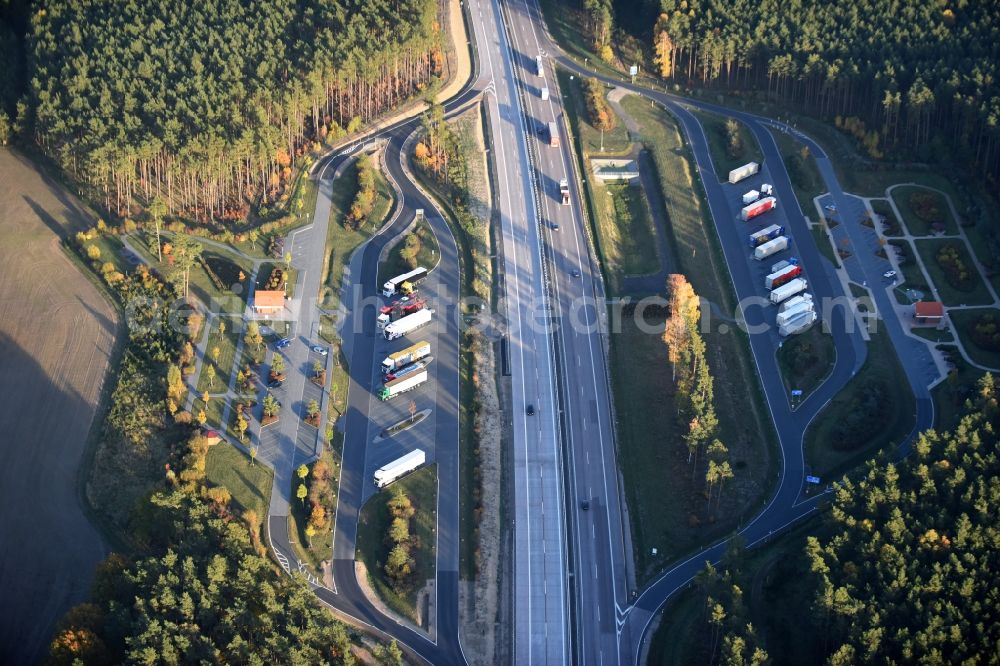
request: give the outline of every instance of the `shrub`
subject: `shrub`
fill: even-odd
[[[910,207],[916,216],[922,220],[929,223],[943,223],[944,220],[940,205],[940,199],[935,193],[921,191],[911,193],[908,199]]]
[[[968,332],[974,344],[982,349],[989,351],[1000,351],[1000,327],[994,314],[990,313],[986,313],[969,326]]]
[[[954,288],[965,291],[971,291],[973,285],[969,271],[963,259],[959,249],[954,243],[948,243],[940,248],[936,256],[936,261],[942,269],[949,284]]]
[[[591,78],[584,83],[585,99],[588,121],[595,129],[607,131],[615,129],[617,118],[610,108],[604,96],[604,87],[598,80]]]
[[[831,435],[833,448],[842,451],[851,451],[862,447],[868,442],[871,434],[877,430],[883,414],[882,403],[882,398],[887,392],[886,388],[880,381],[870,380],[863,384],[853,398],[846,417],[833,428]]]

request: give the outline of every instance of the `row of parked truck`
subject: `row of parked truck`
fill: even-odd
[[[384,283],[381,294],[389,301],[380,309],[376,319],[376,330],[388,341],[404,337],[425,326],[432,321],[434,311],[427,307],[427,303],[416,288],[429,274],[425,268],[419,267],[395,277]],[[422,385],[428,381],[428,366],[432,360],[430,342],[420,341],[388,355],[381,363],[382,386],[378,393],[379,400],[386,401]],[[424,465],[426,461],[425,451],[416,449],[374,471],[373,482],[379,489],[384,487]]]
[[[807,291],[808,283],[803,274],[803,268],[795,257],[773,263],[764,280],[770,302],[779,306],[776,321],[780,335],[784,337],[803,331],[813,324],[817,317],[811,296]],[[749,242],[755,260],[762,261],[788,249],[789,240],[785,233],[785,228],[779,224],[773,224],[749,234]],[[748,222],[778,207],[773,192],[773,185],[763,183],[759,189],[752,189],[742,195],[741,221]],[[759,164],[752,162],[730,171],[729,182],[734,184],[759,172]]]

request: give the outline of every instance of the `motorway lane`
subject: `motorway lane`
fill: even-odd
[[[765,154],[764,176],[757,180],[773,183],[780,202],[788,204],[790,212],[783,206],[769,216],[768,224],[784,217],[810,281],[810,289],[818,299],[843,297],[842,289],[830,279],[826,266],[807,230],[775,143],[762,124],[780,125],[770,120],[645,89],[605,77],[599,77],[654,99],[666,106],[679,118],[690,141],[737,293],[740,299],[764,295],[758,272],[751,271],[744,230],[735,219],[740,205],[738,195],[746,188],[719,184],[712,166],[703,129],[685,107],[705,108],[736,116],[750,127],[760,142]],[[848,330],[843,307],[827,312],[838,355],[836,366],[827,381],[795,412],[790,409],[774,358],[774,333],[750,335],[751,346],[781,445],[782,471],[778,489],[769,504],[741,533],[753,545],[814,510],[815,500],[801,500],[802,478],[805,472],[802,447],[802,434],[811,420],[846,383],[864,361],[866,350],[859,332]],[[687,583],[705,561],[720,559],[725,544],[718,544],[677,565],[646,589],[629,611],[623,631],[627,635],[621,644],[623,660],[636,660],[650,620],[671,594]],[[930,426],[933,420],[932,405],[918,374],[908,370],[907,374],[917,398],[918,413],[914,432]],[[821,172],[831,192],[841,191],[825,155],[814,142],[808,141],[821,165]],[[546,33],[542,43],[550,53],[560,53],[559,63],[578,74],[592,75],[561,53]],[[530,1],[524,15],[544,29],[537,3]],[[898,324],[890,313],[887,317],[890,335]]]
[[[619,659],[618,623],[620,607],[628,603],[626,565],[632,557],[626,552],[605,348],[602,326],[604,287],[600,272],[591,261],[581,197],[568,140],[558,148],[549,145],[548,136],[535,131],[529,143],[536,173],[543,232],[549,256],[557,329],[555,338],[567,463],[568,497],[566,504],[570,516],[574,603],[574,659],[580,663],[614,663]],[[521,62],[521,96],[529,127],[556,122],[562,132],[564,115],[554,71],[548,58],[543,58],[545,77],[538,77],[533,58],[544,52],[524,4],[505,3],[513,50]],[[571,206],[561,205],[559,181],[565,177],[571,184]],[[552,94],[543,102],[539,90],[547,86]]]

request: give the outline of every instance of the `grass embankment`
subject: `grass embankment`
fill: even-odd
[[[214,317],[207,323],[210,327],[200,374],[197,385],[197,392],[199,396],[205,391],[212,393],[226,392],[232,372],[238,338],[240,333],[239,328],[241,321],[226,317]],[[210,385],[207,367],[213,367],[215,374],[214,382]],[[220,321],[225,322],[225,333],[220,333],[219,328]],[[218,356],[214,353],[217,348]]]
[[[819,386],[832,370],[836,359],[836,353],[831,334],[823,332],[821,325],[814,325],[804,333],[787,338],[777,351],[776,355],[786,389],[790,392],[792,390],[802,390],[802,400]]]
[[[930,288],[924,275],[915,259],[911,241],[904,239],[889,240],[889,246],[899,249],[897,253],[899,270],[902,275],[904,287],[923,291],[930,299]]]
[[[612,335],[612,363],[622,465],[632,520],[638,579],[642,582],[671,560],[699,545],[731,531],[762,502],[776,473],[773,434],[746,336],[728,325],[723,333],[717,323],[703,333],[714,381],[715,404],[720,423],[718,437],[728,446],[736,478],[727,485],[716,519],[705,521],[704,479],[694,479],[680,437],[665,347],[659,335],[640,333],[633,323],[624,325],[622,333]],[[670,238],[677,249],[679,267],[699,295],[716,304],[723,313],[735,312],[735,300],[714,227],[703,205],[684,144],[674,118],[631,95],[623,100],[624,109],[637,121],[653,158],[667,207]],[[653,547],[658,548],[658,556],[650,555]]]
[[[891,340],[883,329],[871,334],[866,361],[859,371],[813,420],[806,432],[804,444],[807,465],[811,474],[823,478],[839,476],[887,445],[900,443],[913,429],[915,415],[915,400],[907,382],[903,381],[904,373]],[[846,442],[847,438],[838,433],[843,425],[857,423],[852,448],[835,448]]]
[[[995,370],[1000,370],[1000,350],[990,349],[981,346],[973,340],[972,330],[984,315],[992,315],[994,324],[1000,327],[1000,310],[993,308],[974,308],[976,309],[949,310],[948,315],[952,322],[955,330],[966,352],[974,362]]]
[[[955,368],[950,372],[945,380],[931,390],[935,411],[935,427],[939,432],[953,429],[958,423],[964,411],[964,405],[966,400],[974,397],[977,383],[984,373],[984,371],[969,364],[960,355],[955,347],[948,346]]]
[[[956,223],[947,202],[939,193],[922,187],[910,186],[902,186],[895,189],[890,193],[904,219],[904,223],[911,235],[918,236],[927,236],[932,235],[931,223],[936,222],[944,225],[944,232],[950,235],[958,233]],[[921,205],[920,198],[926,199]]]
[[[395,482],[387,489],[373,496],[361,509],[357,538],[357,556],[366,566],[370,583],[381,599],[394,611],[407,618],[417,621],[417,597],[427,580],[434,577],[435,570],[437,486],[436,466],[432,465],[421,469]],[[409,497],[416,512],[410,521],[411,553],[414,563],[410,584],[403,590],[398,591],[393,588],[384,568],[391,546],[387,539],[391,518],[387,504],[393,487],[399,487]]]
[[[300,558],[310,566],[314,572],[320,572],[324,563],[332,559],[332,534],[340,493],[332,492],[332,505],[326,508],[331,509],[327,516],[329,527],[322,532],[315,533],[310,541],[305,532],[308,522],[309,501],[294,499],[290,502],[289,523],[288,527],[290,539]],[[341,470],[343,436],[337,432],[329,446],[324,446],[318,459],[327,465],[335,482],[339,481]],[[310,473],[307,483],[313,483],[312,474],[317,460],[307,466]],[[292,490],[293,496],[301,480],[295,475]]]
[[[945,305],[980,305],[992,303],[993,299],[989,293],[978,270],[973,262],[965,242],[961,239],[919,239],[914,242],[925,267],[937,289],[938,295]],[[956,286],[949,281],[944,269],[938,261],[938,253],[947,245],[956,249],[958,262],[961,262],[966,279]]]
[[[954,336],[950,330],[946,329],[939,329],[932,327],[918,327],[910,329],[913,334],[928,341],[942,343],[949,343],[954,342]]]
[[[817,216],[815,206],[813,202],[814,198],[824,193],[826,188],[813,156],[805,145],[797,141],[791,136],[783,132],[771,129],[771,133],[775,140],[789,176],[794,191],[802,212],[811,219]]]
[[[233,501],[244,511],[254,511],[261,520],[267,515],[273,476],[272,470],[259,463],[252,464],[249,457],[229,443],[222,441],[209,449],[206,459],[205,471],[207,480],[214,485],[223,486],[230,491]]]
[[[380,265],[378,273],[378,283],[380,284],[392,277],[408,272],[417,266],[421,266],[429,270],[436,266],[439,259],[438,243],[429,224],[426,219],[422,218],[416,222],[415,228],[409,233],[400,236],[388,254],[385,261]],[[406,260],[405,256],[413,252],[414,246],[416,250],[415,257],[412,263]]]
[[[757,636],[773,661],[779,664],[818,664],[824,662],[826,655],[817,636],[822,635],[822,628],[814,619],[814,581],[805,552],[806,536],[813,535],[823,539],[829,536],[825,524],[808,521],[760,548],[743,552],[738,560],[744,604]],[[696,586],[684,590],[664,609],[660,624],[651,641],[647,665],[652,666],[709,663],[711,659],[711,628],[708,622],[705,592]]]
[[[745,125],[737,121],[738,129],[739,144],[736,149],[730,150],[726,126],[728,118],[713,113],[702,111],[692,111],[703,126],[706,135],[713,164],[720,181],[727,181],[731,170],[750,162],[762,163],[763,155],[756,139]]]
[[[339,302],[344,266],[356,248],[370,238],[372,234],[382,226],[391,213],[395,199],[389,184],[379,168],[374,169],[376,193],[375,203],[370,218],[373,222],[356,230],[344,223],[357,191],[358,170],[356,161],[352,161],[338,178],[334,179],[332,185],[330,217],[326,241],[327,257],[324,276],[321,286],[319,296],[322,306],[327,309],[336,308]]]

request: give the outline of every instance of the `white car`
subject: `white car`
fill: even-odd
[[[889,270],[884,273],[883,272],[883,277],[887,279],[893,279],[897,276],[897,272],[894,270]]]
[[[312,351],[324,356],[328,355],[328,349],[321,346],[315,345],[311,347]]]

